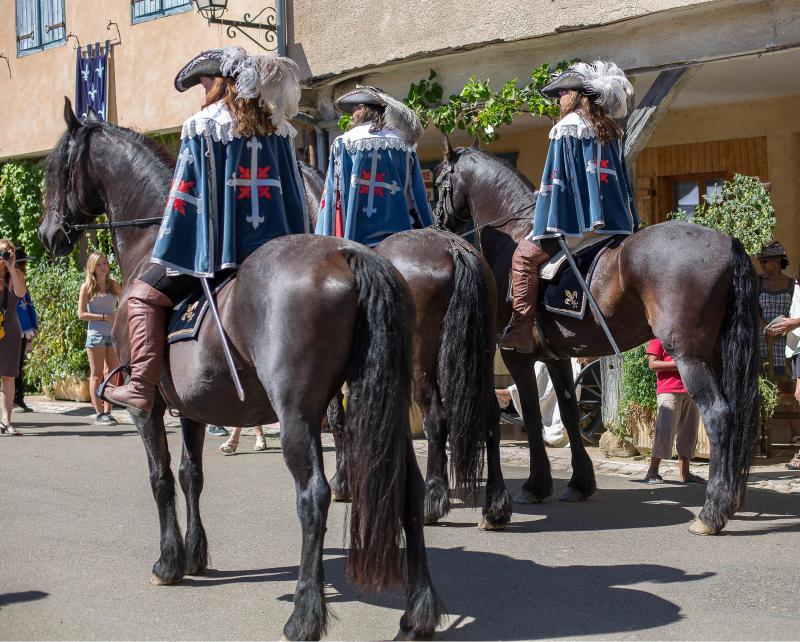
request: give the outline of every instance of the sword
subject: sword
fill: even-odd
[[[221,322],[215,301],[209,286],[207,278],[200,277],[200,279],[204,293],[206,297],[218,332],[220,337],[224,354],[240,401],[244,401],[245,397],[244,390],[238,375],[229,346],[228,341]]]
[[[567,260],[587,298],[595,320],[600,324],[614,352],[617,356],[621,356],[621,353],[592,294],[577,265],[565,241],[563,236],[559,236],[558,240],[562,250],[566,256]]]

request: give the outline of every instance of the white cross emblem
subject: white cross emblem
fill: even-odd
[[[231,187],[239,188],[238,199],[245,198],[249,196],[251,200],[251,213],[246,218],[246,222],[251,223],[254,230],[266,219],[260,215],[259,202],[260,198],[271,198],[269,191],[270,186],[276,187],[282,192],[282,186],[280,180],[267,178],[271,166],[258,167],[258,150],[262,148],[262,144],[258,141],[256,137],[252,137],[246,144],[251,151],[251,161],[249,170],[240,166],[239,173],[243,176],[238,178],[236,172],[232,173],[232,178],[227,180],[226,184]]]
[[[378,173],[377,166],[381,156],[379,150],[374,150],[369,154],[372,161],[371,165],[371,169],[369,173],[362,171],[363,177],[359,178],[356,174],[351,177],[351,188],[361,186],[359,193],[368,193],[368,202],[364,210],[368,218],[378,211],[374,206],[374,198],[377,191],[379,196],[384,196],[383,189],[388,189],[393,195],[402,189],[394,180],[391,184],[382,181],[384,172]]]
[[[193,156],[188,148],[184,148],[178,159],[178,165],[166,208],[167,214],[170,214],[178,201],[179,205],[177,208],[179,212],[184,213],[184,203],[188,203],[194,205],[197,209],[199,214],[202,204],[199,198],[181,189],[182,187],[186,188],[186,183],[182,179],[186,167],[194,162]],[[171,233],[171,228],[167,225],[169,217],[165,215],[161,230],[159,232],[159,239]]]

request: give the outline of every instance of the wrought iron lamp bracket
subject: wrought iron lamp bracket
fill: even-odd
[[[237,37],[237,32],[247,38],[263,50],[268,51],[274,51],[277,47],[277,36],[278,28],[276,22],[276,13],[274,7],[266,7],[254,15],[247,13],[243,13],[243,20],[231,20],[219,18],[208,18],[208,24],[217,24],[226,26],[226,33],[229,38],[233,39]],[[274,44],[271,47],[265,46],[258,40],[245,31],[244,29],[264,31],[264,41],[269,44]],[[264,22],[256,22],[267,11],[272,12],[264,17]]]

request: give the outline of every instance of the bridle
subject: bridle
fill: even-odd
[[[445,160],[441,168],[440,177],[437,181],[437,186],[439,190],[439,197],[433,214],[436,227],[443,229],[447,229],[444,223],[445,220],[454,220],[461,224],[466,223],[470,218],[474,221],[468,199],[466,205],[467,216],[456,215],[455,207],[453,201],[453,194],[452,175],[454,171],[453,165],[449,161]],[[485,228],[497,228],[515,220],[531,220],[531,215],[518,216],[522,213],[535,208],[536,200],[535,202],[524,206],[515,211],[474,227],[461,235],[462,239],[474,234],[479,239],[477,235]]]

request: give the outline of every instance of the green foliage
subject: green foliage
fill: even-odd
[[[63,260],[58,262],[38,261],[31,263],[27,275],[27,284],[39,318],[40,327],[39,332],[33,342],[33,350],[29,357],[25,370],[26,381],[36,389],[51,388],[58,379],[68,375],[88,376],[88,359],[85,347],[87,324],[77,318],[78,294],[86,273],[69,260]]]
[[[779,401],[779,391],[778,386],[766,377],[759,375],[758,382],[758,389],[760,400],[760,412],[762,421],[769,421],[774,413]]]
[[[567,68],[574,60],[560,62],[554,66],[546,63],[534,69],[528,82],[520,87],[516,78],[505,82],[499,90],[492,89],[489,80],[479,80],[474,76],[469,79],[459,93],[452,95],[443,103],[443,89],[437,80],[437,73],[431,69],[428,77],[411,84],[405,103],[417,113],[424,127],[432,124],[444,134],[451,134],[455,129],[466,130],[471,137],[476,137],[485,143],[499,139],[498,130],[503,126],[511,124],[516,116],[521,113],[557,118],[558,112],[558,101],[544,98],[539,92],[550,80],[553,73],[559,73]],[[339,127],[343,132],[350,123],[350,115],[344,115],[339,121]]]
[[[646,350],[647,344],[638,347],[623,353],[622,378],[622,395],[620,403],[620,410],[623,416],[629,406],[634,405],[647,410],[655,411],[657,407],[656,398],[656,373],[650,369]]]
[[[38,236],[38,226],[42,210],[43,194],[43,167],[41,162],[17,161],[4,163],[0,171],[0,237],[9,239],[17,246],[22,245],[28,254],[35,257],[42,257],[45,253]]]
[[[736,174],[731,182],[725,181],[722,186],[721,195],[704,195],[704,200],[690,217],[683,211],[669,213],[670,217],[677,220],[689,220],[700,225],[718,230],[740,240],[748,254],[755,254],[772,240],[775,223],[774,209],[771,204],[769,194],[758,178]]]

